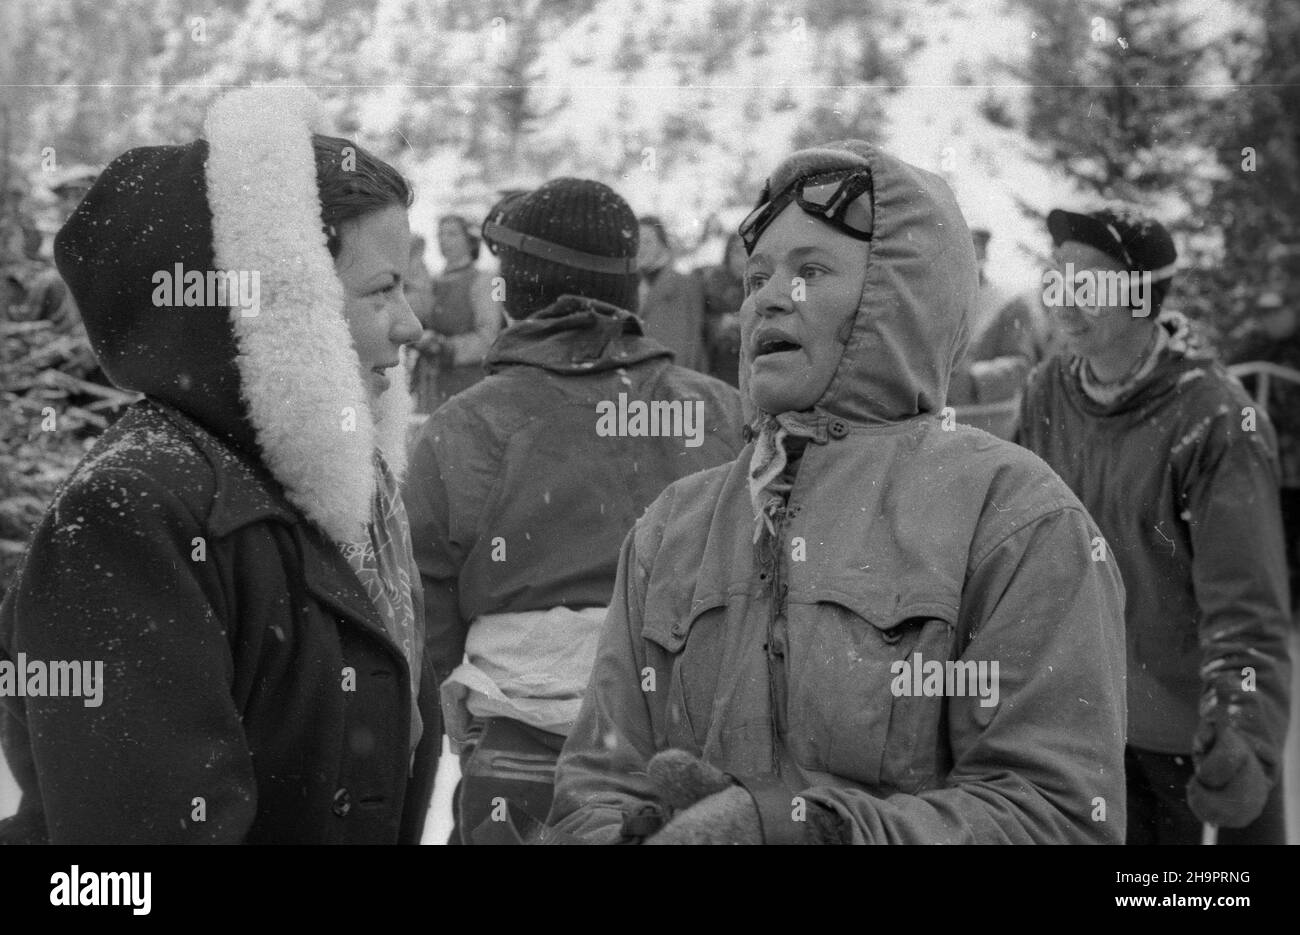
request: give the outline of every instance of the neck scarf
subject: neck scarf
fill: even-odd
[[[372,515],[367,527],[367,539],[337,544],[378,612],[388,635],[406,659],[410,673],[411,703],[411,726],[410,743],[413,751],[420,738],[423,727],[417,704],[423,654],[422,628],[416,623],[412,586],[412,569],[408,558],[412,553],[408,519],[399,496],[397,479],[377,449],[374,456],[376,473],[379,480],[372,504]]]
[[[776,532],[774,519],[778,510],[785,505],[793,485],[795,469],[809,440],[818,434],[815,427],[802,424],[785,413],[775,416],[763,413],[750,463],[748,486],[755,517],[754,544],[758,542],[765,528],[772,536]]]
[[[1191,326],[1190,320],[1180,312],[1169,310],[1160,313],[1156,321],[1155,335],[1152,344],[1146,355],[1130,374],[1113,383],[1104,383],[1098,380],[1084,359],[1077,356],[1072,363],[1072,371],[1078,379],[1081,389],[1092,400],[1103,405],[1110,405],[1135,388],[1150,376],[1163,354],[1168,353],[1181,357],[1193,357],[1201,353],[1200,341]]]

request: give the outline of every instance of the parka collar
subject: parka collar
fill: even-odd
[[[339,551],[316,527],[303,523],[299,514],[290,504],[280,483],[260,465],[238,449],[222,442],[200,424],[172,406],[154,399],[145,402],[168,420],[196,446],[211,466],[214,486],[212,505],[205,526],[214,537],[224,537],[244,527],[269,520],[282,522],[300,540],[304,582],[308,592],[331,608],[384,637],[386,646],[391,644],[377,611]],[[395,658],[405,660],[400,652],[394,651]]]
[[[510,365],[523,365],[539,367],[555,373],[572,375],[597,373],[629,366],[659,357],[672,357],[671,350],[645,335],[640,319],[625,310],[598,300],[565,294],[549,307],[511,325],[500,333],[489,352],[484,365],[490,374]]]

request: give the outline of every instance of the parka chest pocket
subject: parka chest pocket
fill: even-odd
[[[726,608],[725,597],[701,603],[688,612],[648,614],[641,634],[646,643],[647,661],[654,672],[652,682],[647,682],[643,671],[643,690],[655,692],[651,707],[662,711],[664,719],[664,741],[669,745],[700,753],[711,720],[722,660]]]
[[[791,681],[789,687],[789,714],[792,742],[808,742],[809,765],[886,792],[914,792],[931,787],[948,768],[950,757],[946,736],[945,697],[915,674],[931,662],[941,667],[955,652],[955,611],[943,599],[900,601],[895,593],[825,600],[790,607]]]

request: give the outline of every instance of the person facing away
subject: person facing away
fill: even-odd
[[[739,372],[740,329],[738,312],[743,299],[743,273],[746,257],[744,246],[739,236],[733,232],[726,240],[722,264],[706,267],[699,271],[703,288],[709,373],[733,386],[738,386]]]
[[[17,815],[0,824],[0,841],[70,843],[418,843],[431,794],[438,747],[436,684],[423,674],[423,610],[397,478],[402,472],[409,399],[395,374],[401,345],[420,334],[401,287],[408,256],[410,187],[395,170],[350,141],[311,133],[320,104],[304,92],[277,88],[236,91],[212,106],[202,140],[130,150],[112,162],[56,237],[55,259],[81,309],[96,356],[116,385],[145,394],[102,437],[65,483],[38,527],[18,579],[0,607],[0,662],[28,680],[26,694],[0,697],[0,741],[23,794]],[[32,676],[34,663],[81,667],[73,697]]]
[[[673,255],[666,229],[661,219],[651,214],[638,218],[640,244],[638,258],[640,274],[639,298],[641,318],[647,335],[668,347],[673,352],[675,364],[701,372],[708,372],[709,366],[703,289],[697,277],[681,273],[673,268]]]
[[[447,734],[460,751],[462,778],[455,805],[458,843],[490,842],[496,802],[512,802],[523,832],[549,809],[554,761],[576,715],[614,582],[619,545],[641,512],[669,482],[734,458],[741,445],[741,406],[734,388],[672,363],[670,350],[643,333],[637,310],[637,221],[623,198],[599,182],[560,177],[494,208],[483,229],[486,240],[498,251],[511,325],[500,333],[487,358],[488,377],[438,409],[414,438],[411,473],[405,488],[416,556],[426,591],[430,650],[441,686]]]
[[[968,232],[946,183],[859,140],[795,152],[778,165],[740,231],[749,252],[742,321],[742,395],[750,409],[753,440],[735,461],[676,482],[657,498],[623,544],[615,589],[586,696],[561,756],[546,839],[602,843],[846,843],[1117,842],[1123,839],[1123,587],[1113,564],[1090,559],[1096,528],[1077,500],[1040,460],[1021,448],[941,417],[950,371],[961,354],[978,275]]]
[[[417,411],[427,413],[482,378],[484,357],[501,325],[502,312],[498,303],[493,301],[491,281],[476,266],[480,251],[480,241],[463,216],[451,214],[440,219],[438,231],[439,248],[445,260],[444,271],[432,279],[430,301],[420,309],[425,330],[415,347],[417,355],[412,375]]]
[[[1287,581],[1278,497],[1279,473],[1275,435],[1267,416],[1220,365],[1196,351],[1184,316],[1160,309],[1172,282],[1177,253],[1170,235],[1160,223],[1120,206],[1086,214],[1055,210],[1046,218],[1063,284],[1120,276],[1138,286],[1125,294],[1080,293],[1072,300],[1045,290],[1067,347],[1032,373],[1021,405],[1020,442],[1043,458],[1078,495],[1103,531],[1106,554],[1121,570],[1128,592],[1126,625],[1129,719],[1126,759],[1130,844],[1199,843],[1204,823],[1223,827],[1219,843],[1283,843],[1282,750],[1287,727],[1289,682]]]

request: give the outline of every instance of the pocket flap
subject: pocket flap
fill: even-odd
[[[680,651],[689,635],[690,630],[697,620],[710,610],[727,605],[727,599],[725,595],[720,594],[694,602],[694,606],[686,613],[665,612],[666,608],[656,611],[647,605],[646,618],[641,634],[642,638],[655,643],[669,653],[675,654]]]
[[[811,602],[834,603],[844,607],[882,631],[891,631],[907,621],[916,618],[940,619],[953,626],[957,623],[959,599],[935,589],[910,589],[905,592],[900,588],[878,585],[864,587],[863,581],[852,582],[821,583],[809,596]]]

